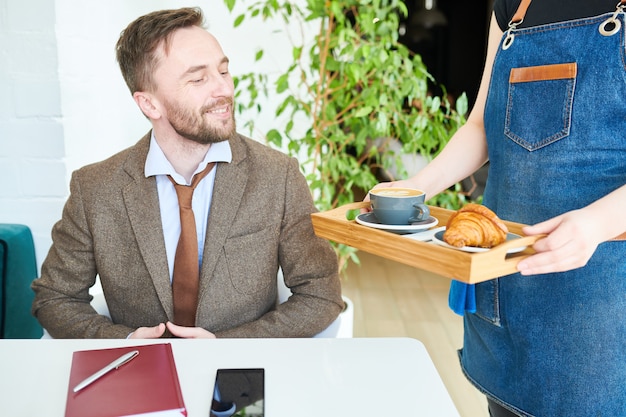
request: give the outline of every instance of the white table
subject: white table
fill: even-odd
[[[423,416],[460,417],[422,343],[414,339],[404,338],[354,338],[350,339],[242,339],[194,340],[173,339],[152,341],[120,340],[0,340],[0,415],[13,417],[64,416],[72,351],[155,343],[171,342],[184,398],[190,417],[207,417],[217,368],[265,368],[265,408],[267,417],[350,416]]]

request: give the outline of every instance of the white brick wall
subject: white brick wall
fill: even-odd
[[[66,175],[64,159],[64,139],[61,118],[61,100],[57,69],[57,58],[55,36],[54,2],[38,1],[3,0],[0,5],[0,223],[20,223],[30,226],[34,237],[38,260],[41,261],[50,244],[50,228],[59,216],[66,196]]]
[[[204,0],[187,3],[174,0],[0,0],[0,223],[17,223],[29,225],[33,233],[39,267],[51,245],[50,230],[61,215],[62,207],[67,197],[70,173],[83,165],[103,159],[135,143],[149,128],[149,124],[137,109],[123,81],[115,60],[114,47],[120,32],[128,23],[140,15],[158,9],[197,5],[204,9],[210,31],[214,33],[231,59],[231,70],[234,74],[246,72],[253,68],[263,72],[276,72],[275,66],[286,67],[291,53],[287,37],[277,32],[271,23],[249,23],[235,30],[231,27],[233,19],[221,0]],[[262,140],[262,131],[275,126],[276,121],[271,113],[258,124],[260,128],[254,139]],[[267,50],[264,65],[253,62],[254,53],[260,45]]]

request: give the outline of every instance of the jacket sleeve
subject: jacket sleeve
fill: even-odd
[[[53,338],[126,338],[134,329],[120,325],[114,325],[109,318],[98,314],[90,305],[91,297],[89,290],[96,282],[96,268],[92,235],[89,229],[82,200],[79,174],[73,173],[70,185],[70,196],[64,207],[62,219],[53,226],[52,235],[53,244],[42,266],[41,277],[33,281],[32,288],[35,293],[32,309],[33,314]]]

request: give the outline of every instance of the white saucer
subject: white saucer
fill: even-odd
[[[362,225],[395,233],[398,234],[406,234],[413,233],[430,228],[438,224],[438,219],[431,216],[428,219],[408,225],[388,225],[380,223],[379,221],[372,212],[359,214],[356,218],[356,222]]]
[[[428,242],[432,240],[434,235],[441,230],[445,230],[445,225],[440,227],[436,227],[431,229],[425,230],[420,231],[409,234],[404,234],[403,237],[410,239],[419,241],[424,242]]]
[[[472,246],[457,247],[450,245],[443,240],[443,235],[445,231],[445,227],[444,230],[439,231],[435,233],[432,239],[433,242],[439,245],[450,248],[466,252],[473,252],[471,253],[484,252],[488,251],[492,248],[470,247]],[[522,246],[524,247],[513,248],[507,251],[507,254],[512,254],[520,252],[526,249],[527,246]],[[507,233],[507,241],[521,238],[521,236],[513,233]]]

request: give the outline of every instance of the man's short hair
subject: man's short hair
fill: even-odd
[[[154,91],[156,87],[153,77],[154,72],[159,62],[159,56],[156,52],[158,47],[163,43],[165,53],[169,52],[169,40],[173,32],[178,29],[195,26],[204,28],[204,17],[200,8],[181,8],[177,9],[156,11],[140,17],[131,23],[121,32],[120,37],[116,45],[116,57],[126,83],[132,95],[137,91]]]

